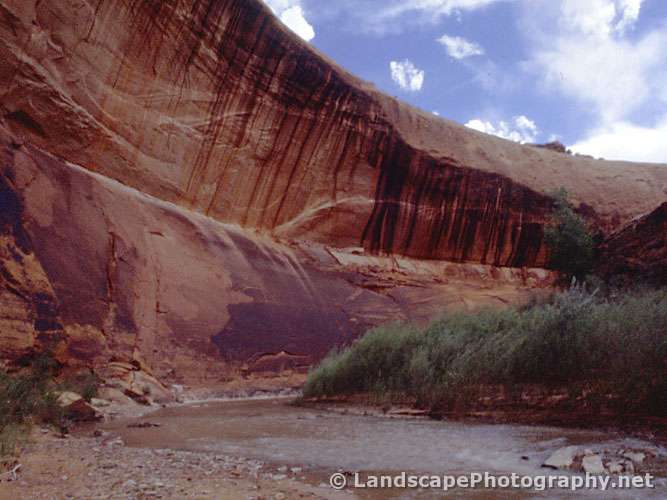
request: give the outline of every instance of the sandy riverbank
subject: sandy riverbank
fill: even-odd
[[[63,438],[37,428],[17,460],[21,465],[13,481],[10,474],[3,475],[0,487],[0,499],[24,499],[161,498],[170,499],[187,498],[210,499],[287,499],[298,498],[311,499],[324,498],[345,499],[354,497],[348,494],[335,492],[327,486],[310,484],[296,469],[267,464],[262,461],[209,453],[126,447],[119,438],[106,433],[94,437],[94,430],[74,437]]]

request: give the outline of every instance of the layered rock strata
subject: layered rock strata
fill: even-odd
[[[284,28],[259,0],[0,0],[0,358],[13,361],[49,345],[68,363],[95,366],[124,363],[172,380],[224,379],[234,369],[265,371],[275,366],[302,369],[336,345],[349,341],[371,326],[396,319],[424,321],[446,309],[517,303],[550,285],[549,273],[539,269],[547,259],[542,230],[552,206],[549,190],[565,186],[578,208],[606,236],[666,201],[667,170],[664,166],[600,161],[517,144],[487,136],[400,103],[347,73]]]
[[[475,308],[528,300],[534,290],[550,285],[550,273],[539,270],[517,270],[368,256],[360,249],[336,249],[313,243],[283,242],[221,222],[146,194],[52,156],[31,145],[2,142],[3,160],[1,202],[6,216],[2,221],[2,306],[0,345],[4,357],[16,359],[48,345],[66,362],[102,368],[110,361],[130,362],[162,378],[180,381],[223,379],[236,369],[262,372],[274,366],[301,370],[324,355],[332,346],[346,343],[373,325],[396,320],[424,321],[447,308]]]
[[[385,96],[350,75],[286,30],[259,0],[87,0],[45,1],[3,0],[0,28],[0,55],[5,62],[0,73],[0,107],[11,126],[51,153],[165,200],[244,227],[258,228],[283,236],[423,258],[478,262],[501,266],[541,266],[545,260],[542,225],[551,203],[543,193],[563,185],[604,231],[614,229],[664,202],[667,173],[657,166],[598,161],[512,144],[428,115]]]

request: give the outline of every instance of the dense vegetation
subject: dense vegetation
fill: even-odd
[[[17,445],[22,441],[33,423],[52,425],[62,430],[66,424],[64,411],[57,402],[58,394],[62,391],[74,391],[88,400],[95,397],[99,381],[95,375],[89,372],[75,373],[65,377],[60,376],[58,364],[49,353],[35,357],[30,365],[13,375],[0,372],[0,459],[13,453]]]
[[[593,266],[595,247],[595,241],[590,229],[583,217],[576,213],[573,206],[568,200],[567,192],[562,188],[550,194],[555,200],[554,211],[548,224],[545,228],[545,242],[549,250],[549,268],[563,273],[566,281],[573,277],[581,281],[589,274]]]
[[[522,384],[537,384],[549,387],[586,387],[589,398],[606,398],[611,392],[619,411],[640,411],[667,416],[667,378],[665,372],[667,357],[667,291],[647,291],[601,298],[579,286],[555,295],[548,302],[522,308],[448,315],[422,330],[411,326],[398,324],[372,330],[345,351],[332,353],[310,374],[304,390],[305,398],[363,393],[390,398],[412,398],[420,406],[447,407],[477,397],[475,389],[485,385],[500,385],[510,388]]]

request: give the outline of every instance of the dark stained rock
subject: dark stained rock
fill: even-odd
[[[19,222],[33,249],[22,260],[36,263],[33,267],[17,266],[26,277],[25,306],[62,327],[55,351],[70,363],[90,366],[136,400],[170,400],[170,392],[157,380],[218,382],[241,370],[260,373],[284,369],[302,371],[336,345],[347,344],[371,326],[396,319],[425,321],[445,308],[503,307],[507,302],[522,302],[549,285],[554,278],[544,270],[503,268],[360,254],[358,250],[333,249],[313,243],[282,242],[218,221],[152,197],[97,174],[55,158],[28,144],[18,150],[16,159],[3,167],[17,177],[13,188],[23,207]],[[35,319],[27,312],[3,331],[0,344],[11,360],[20,345],[37,350]],[[52,293],[39,302],[29,285],[38,278]]]
[[[599,273],[618,284],[644,283],[657,286],[667,286],[667,201],[653,211],[634,220],[617,232],[609,236],[601,247],[598,269]]]
[[[159,380],[209,382],[223,380],[240,371],[299,370],[379,323],[400,320],[427,321],[444,309],[470,309],[519,303],[548,289],[554,277],[540,268],[547,258],[542,229],[553,205],[546,192],[563,185],[604,237],[665,201],[667,167],[656,165],[598,161],[504,141],[438,118],[392,99],[343,70],[287,30],[259,0],[64,0],[55,2],[0,0],[0,360],[15,360],[49,346],[62,362],[92,367],[113,379],[122,370],[120,387],[142,398],[146,384],[162,399],[171,397]],[[642,270],[660,240],[660,225],[645,244],[609,242],[610,256],[616,247],[636,250],[641,257],[622,266]],[[109,366],[121,359],[128,367]]]

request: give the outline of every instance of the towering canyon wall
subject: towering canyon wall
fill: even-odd
[[[5,62],[0,77],[0,105],[10,124],[48,151],[155,196],[198,211],[222,221],[293,237],[409,255],[416,257],[480,262],[505,266],[541,265],[544,261],[540,227],[550,203],[542,194],[548,189],[566,186],[577,202],[586,202],[604,229],[614,228],[664,202],[667,175],[656,166],[598,162],[534,148],[523,148],[426,115],[382,95],[333,64],[283,28],[259,0],[86,0],[47,1],[3,0],[0,55]]]
[[[2,141],[0,280],[0,356],[13,359],[46,343],[57,343],[65,358],[95,365],[117,358],[138,360],[162,376],[221,374],[234,362],[254,365],[261,357],[287,352],[295,363],[308,363],[374,324],[395,319],[426,319],[447,306],[469,307],[525,300],[529,288],[548,285],[548,272],[532,269],[544,265],[543,223],[552,206],[547,191],[563,186],[602,232],[609,233],[666,201],[667,169],[658,165],[604,162],[511,143],[420,112],[381,93],[349,74],[286,30],[259,0],[0,0],[0,137]]]
[[[334,345],[345,344],[373,325],[400,320],[426,321],[447,307],[461,308],[495,306],[528,300],[535,289],[550,285],[549,273],[538,270],[518,270],[367,256],[354,249],[338,249],[307,242],[282,242],[198,214],[57,158],[0,130],[3,169],[0,178],[0,280],[0,358],[18,359],[44,347],[52,348],[60,359],[74,365],[92,366],[103,370],[109,361],[132,362],[166,380],[209,383],[231,377],[237,369],[262,372],[278,364],[302,369],[321,357]]]

